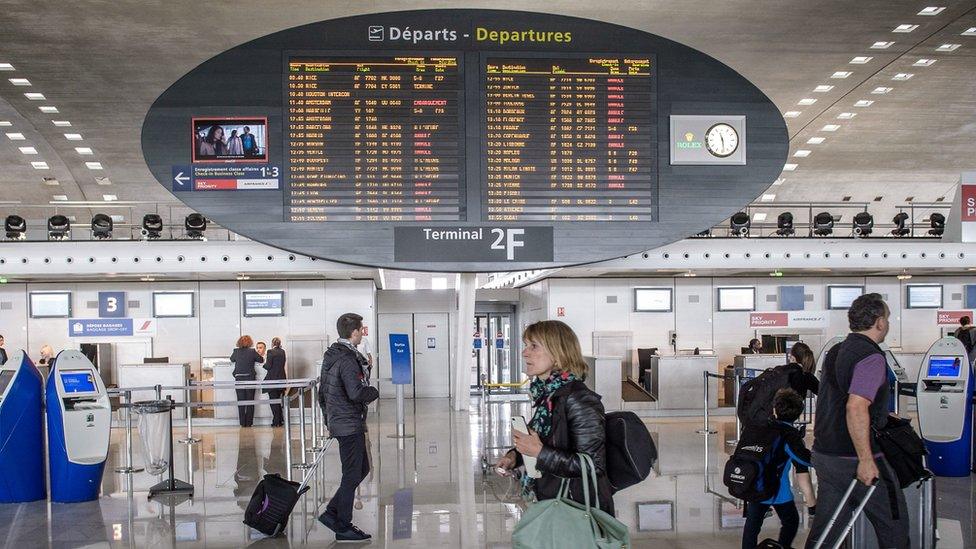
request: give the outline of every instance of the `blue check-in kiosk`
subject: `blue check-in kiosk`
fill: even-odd
[[[11,354],[7,362],[0,367],[0,503],[18,503],[38,500],[46,498],[46,485],[44,467],[43,417],[43,378],[23,349]]]
[[[110,402],[98,371],[79,350],[64,350],[57,355],[54,368],[48,375],[46,390],[46,404],[49,452],[51,501],[66,503],[95,500],[98,496],[109,446],[111,414]]]
[[[970,475],[973,452],[973,374],[964,345],[954,337],[944,337],[934,343],[923,359],[918,377],[917,394],[918,415],[921,435],[929,453],[929,469],[938,476],[957,477]]]

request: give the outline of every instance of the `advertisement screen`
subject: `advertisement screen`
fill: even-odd
[[[268,162],[267,135],[267,118],[226,118],[193,118],[192,123],[193,162],[226,162],[243,161]]]
[[[954,357],[934,356],[929,358],[927,373],[927,377],[958,377],[960,372],[961,362],[961,357]]]
[[[63,387],[66,394],[77,393],[92,393],[97,391],[95,381],[93,375],[90,371],[82,371],[80,372],[64,372],[60,374]]]

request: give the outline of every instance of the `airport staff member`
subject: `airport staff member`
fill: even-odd
[[[236,381],[254,381],[256,377],[255,364],[264,362],[264,358],[252,348],[253,340],[249,335],[242,335],[237,342],[237,346],[231,354],[230,359],[234,364],[233,374]],[[253,426],[254,410],[254,405],[244,405],[238,407],[239,413],[239,422],[242,427],[249,427]],[[252,387],[244,389],[235,389],[238,401],[250,401],[254,399],[255,391]]]
[[[873,526],[878,537],[879,547],[905,549],[910,547],[908,515],[904,494],[898,487],[895,475],[872,436],[872,426],[881,429],[887,422],[889,391],[885,353],[880,347],[888,332],[890,310],[878,293],[869,293],[856,298],[847,313],[851,332],[844,341],[830,350],[826,355],[817,403],[813,450],[813,465],[818,474],[819,484],[817,499],[820,509],[836,510],[854,476],[864,484],[852,494],[852,501],[861,501],[868,485],[878,479],[877,487],[865,508],[865,514]],[[811,547],[825,529],[831,512],[816,514],[806,546]],[[842,525],[849,521],[852,508],[846,507],[835,524]],[[826,546],[832,545],[841,528],[834,528],[826,539]]]
[[[347,312],[336,321],[339,338],[325,353],[322,366],[319,399],[325,413],[330,435],[338,440],[342,472],[340,484],[319,521],[336,533],[336,541],[366,541],[372,537],[351,523],[356,489],[367,476],[370,468],[366,445],[366,426],[365,417],[368,404],[379,397],[378,389],[370,386],[365,374],[366,359],[356,349],[362,338],[362,316]]]
[[[762,343],[760,339],[754,338],[750,340],[748,347],[748,352],[745,354],[761,354],[762,350]]]
[[[5,364],[8,358],[7,351],[3,348],[4,344],[4,339],[3,335],[0,335],[0,365]]]
[[[47,376],[54,367],[55,360],[53,350],[50,345],[43,345],[40,350],[40,358],[37,364],[38,369],[46,379]]]
[[[281,348],[281,339],[275,336],[272,340],[272,348],[267,351],[266,360],[264,367],[267,372],[265,377],[265,381],[283,380],[287,379],[286,367],[286,352]],[[280,400],[286,389],[277,388],[263,389],[268,395],[273,416],[272,427],[279,427],[284,425],[283,412]]]

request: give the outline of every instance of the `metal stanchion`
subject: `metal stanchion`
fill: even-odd
[[[321,442],[319,435],[319,408],[317,400],[318,391],[317,386],[317,382],[313,382],[311,387],[312,391],[311,416],[311,435],[312,445],[311,450],[316,453],[323,450],[324,446]]]
[[[396,433],[388,436],[390,438],[404,439],[407,438],[413,438],[414,434],[407,434],[405,431],[405,410],[403,384],[397,384],[395,389],[396,395]]]
[[[735,411],[735,438],[731,440],[727,440],[726,443],[732,445],[737,444],[742,430],[741,420],[738,413],[738,408],[739,394],[742,384],[743,374],[744,374],[743,370],[736,368],[734,371],[734,381]]]
[[[305,410],[305,400],[304,396],[305,392],[305,388],[300,388],[298,397],[299,399],[300,426],[300,442],[301,462],[294,465],[294,467],[301,469],[307,469],[312,467],[315,462],[307,460],[307,450],[305,437],[306,433],[305,422],[306,415]]]
[[[286,463],[287,479],[292,481],[292,470],[293,468],[291,450],[291,434],[290,411],[290,405],[287,394],[283,394],[281,397],[283,412],[283,417],[285,433],[285,451]]]
[[[184,444],[195,444],[201,441],[201,439],[193,437],[192,424],[192,416],[193,406],[187,406],[185,410],[187,430],[185,438],[179,440],[178,442]],[[191,401],[189,388],[184,388],[184,403],[190,404]]]
[[[115,468],[115,472],[120,473],[129,474],[144,471],[143,467],[133,467],[132,444],[131,405],[132,401],[131,396],[131,391],[127,390],[123,392],[125,403],[125,445],[126,461],[125,466]]]
[[[703,428],[696,431],[699,434],[708,435],[717,433],[717,431],[709,429],[709,399],[710,395],[709,388],[709,372],[703,370],[703,385],[704,403],[703,408],[704,412],[703,417]]]

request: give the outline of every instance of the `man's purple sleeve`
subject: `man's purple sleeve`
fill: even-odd
[[[857,395],[873,402],[880,388],[887,378],[887,364],[883,354],[873,354],[859,361],[854,367],[851,382],[848,393]]]

